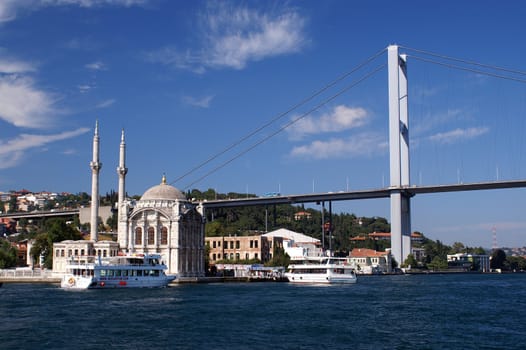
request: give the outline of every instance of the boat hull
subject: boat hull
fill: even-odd
[[[323,274],[318,274],[304,273],[306,274],[298,273],[286,273],[285,275],[290,283],[300,283],[309,284],[307,283],[316,284],[354,284],[357,280],[356,276],[343,276],[345,277]]]
[[[169,276],[171,275],[156,277],[133,277],[126,279],[114,279],[90,277],[85,277],[69,275],[65,275],[61,281],[61,287],[65,289],[75,289],[79,290],[88,289],[97,289],[120,288],[152,288],[165,287],[170,283],[176,279],[176,276]]]

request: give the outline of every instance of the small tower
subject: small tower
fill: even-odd
[[[117,167],[117,172],[119,177],[118,198],[118,206],[119,210],[125,198],[125,178],[128,170],[125,165],[125,156],[126,149],[125,139],[124,128],[121,133],[120,152],[119,163],[119,167]]]
[[[125,204],[125,178],[128,171],[125,163],[126,153],[125,134],[123,128],[121,135],[120,150],[119,161],[119,165],[116,170],[119,178],[118,183],[118,224],[118,234],[127,232],[127,218],[128,208]],[[122,242],[122,248],[126,248],[128,243],[126,240]]]
[[[91,215],[90,226],[91,240],[98,242],[98,227],[99,199],[99,173],[102,166],[102,163],[99,162],[99,144],[98,123],[98,119],[96,122],[93,141],[93,157],[90,166],[92,170],[92,181],[91,204]]]

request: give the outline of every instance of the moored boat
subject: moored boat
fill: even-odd
[[[296,283],[332,284],[349,284],[356,283],[357,279],[354,267],[345,258],[325,257],[321,257],[316,259],[307,259],[302,263],[288,265],[288,270],[285,274],[289,282]]]
[[[132,255],[108,257],[100,257],[88,256],[72,257],[66,266],[66,272],[63,276],[61,282],[61,287],[65,289],[127,288],[132,288],[165,287],[177,277],[174,275],[166,275],[165,271],[167,267],[161,260],[161,256],[157,254],[144,255]]]

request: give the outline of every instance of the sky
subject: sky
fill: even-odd
[[[0,0],[0,191],[19,190],[90,193],[92,145],[95,122],[99,121],[101,174],[100,194],[118,189],[117,171],[121,130],[125,131],[128,173],[125,186],[129,195],[141,194],[160,182],[164,173],[169,183],[182,190],[194,189],[262,195],[266,193],[297,194],[374,189],[389,186],[387,46],[396,44],[407,59],[411,181],[412,186],[526,179],[526,84],[525,67],[526,5],[517,1],[350,1],[344,0],[262,1],[82,0]],[[469,246],[493,247],[495,235],[498,247],[526,247],[525,189],[498,190],[419,195],[411,199],[412,229],[447,244],[459,241]],[[389,199],[334,202],[333,211],[390,218]]]

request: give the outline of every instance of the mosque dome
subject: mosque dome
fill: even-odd
[[[186,196],[182,192],[176,188],[166,183],[166,178],[167,177],[163,176],[161,184],[154,186],[149,189],[142,195],[141,200],[186,200]]]

